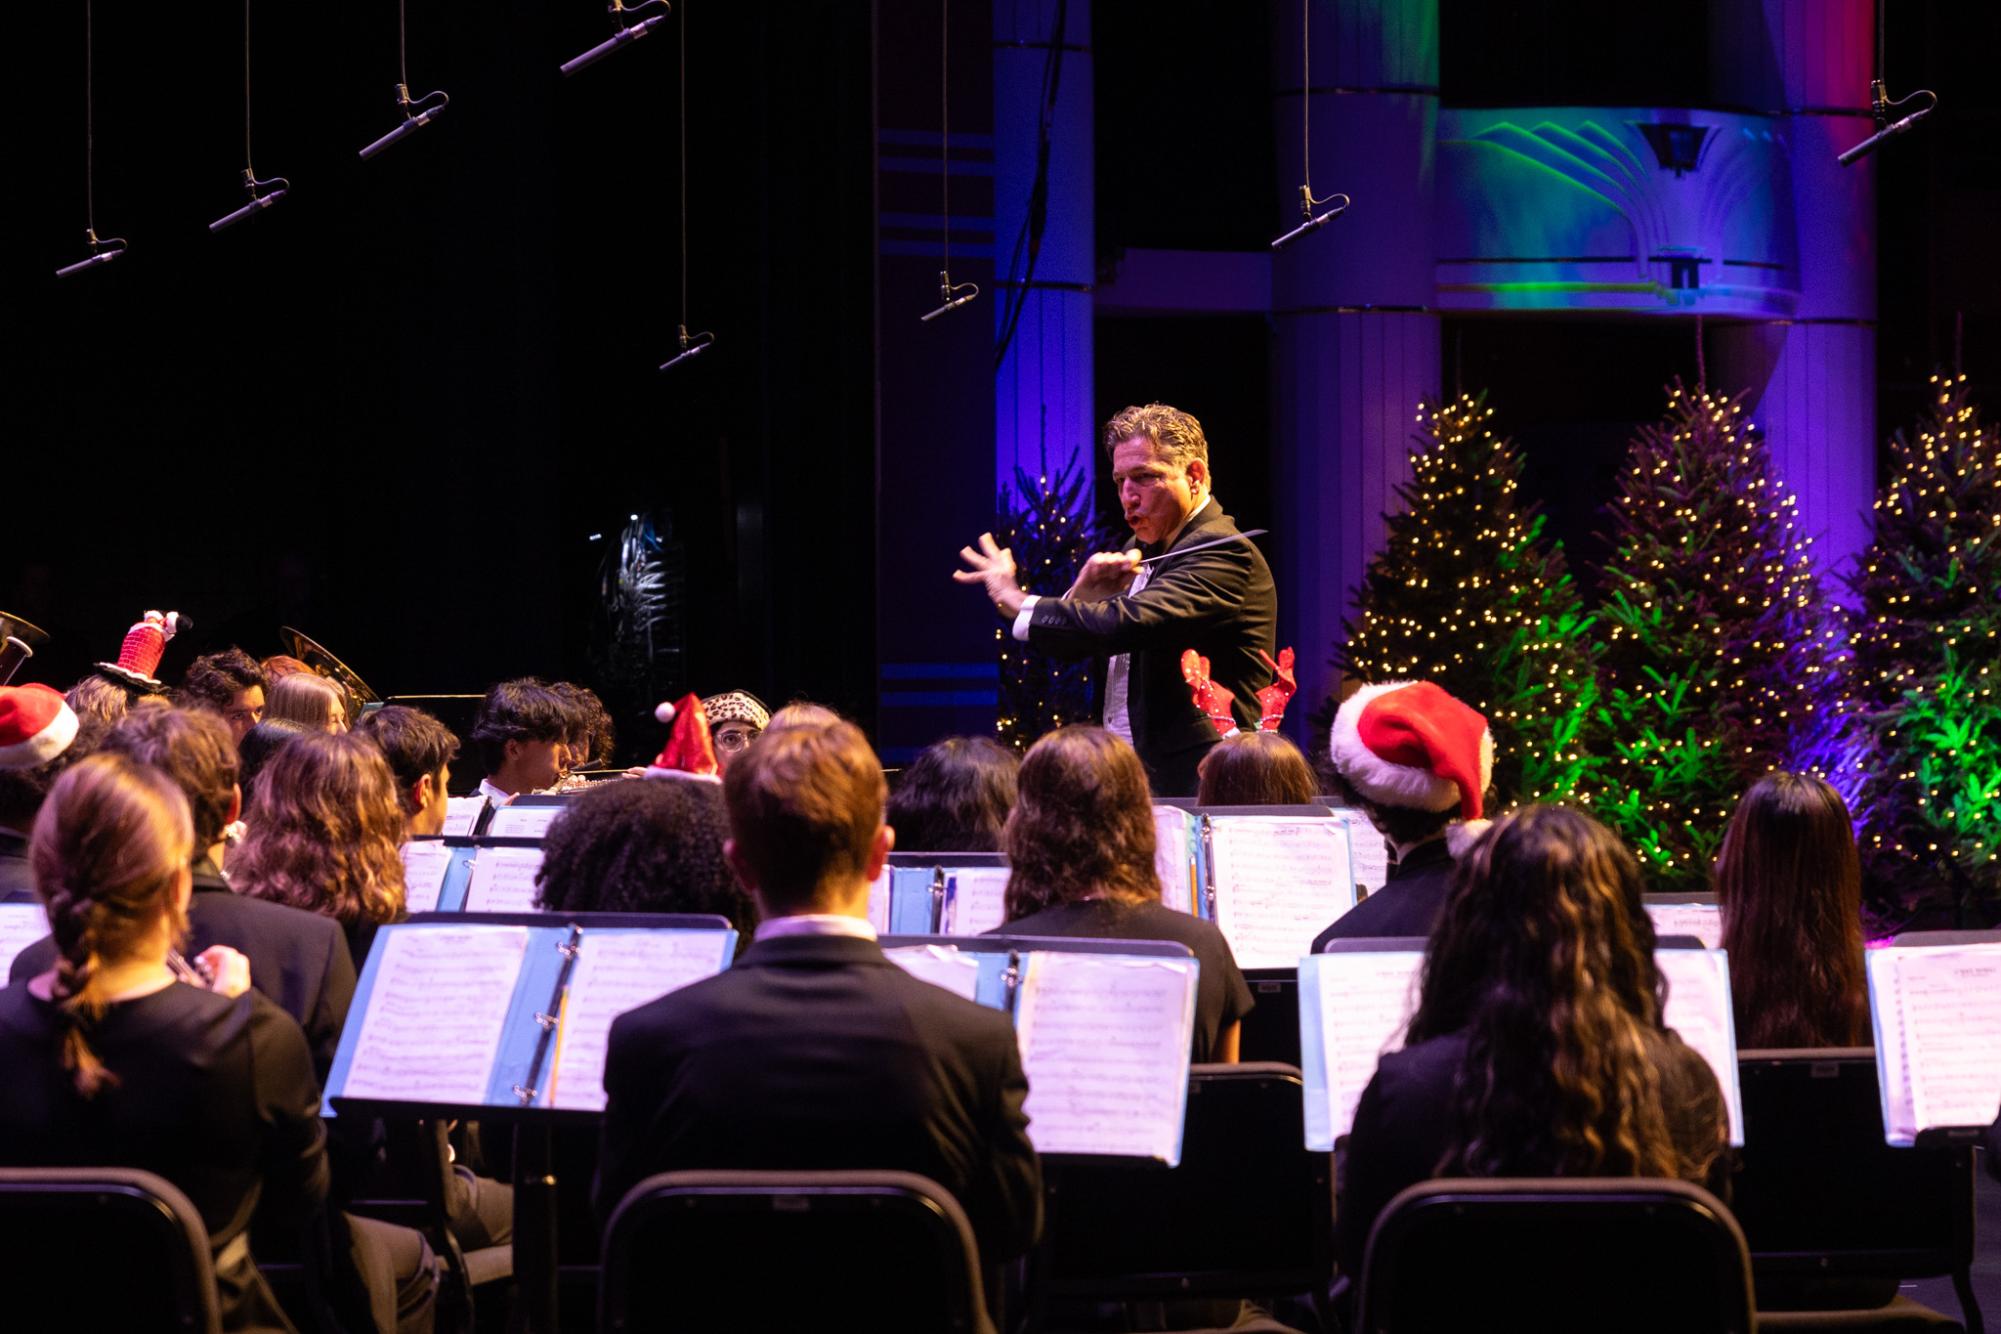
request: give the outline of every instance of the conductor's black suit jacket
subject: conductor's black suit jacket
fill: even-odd
[[[1062,658],[1131,654],[1127,709],[1134,741],[1156,795],[1193,796],[1197,787],[1197,764],[1218,738],[1213,725],[1195,705],[1180,668],[1182,653],[1191,648],[1209,659],[1212,679],[1231,692],[1238,727],[1254,732],[1261,713],[1254,693],[1273,679],[1258,652],[1273,652],[1277,609],[1275,586],[1264,556],[1245,540],[1159,563],[1139,592],[1093,602],[1041,597],[1032,608],[1028,642],[1034,649]],[[1167,547],[1140,546],[1143,557],[1153,557],[1236,534],[1239,529],[1212,497]]]
[[[1040,1230],[1040,1167],[1026,1133],[1026,1083],[1012,1026],[1004,1015],[917,979],[889,961],[874,941],[842,936],[799,936],[757,940],[731,968],[618,1017],[610,1030],[604,1078],[608,1098],[595,1200],[600,1219],[608,1218],[628,1189],[654,1173],[688,1169],[787,1170],[884,1169],[918,1173],[941,1184],[961,1202],[989,1266],[1026,1250]]]

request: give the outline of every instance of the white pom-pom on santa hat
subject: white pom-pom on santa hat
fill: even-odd
[[[671,701],[662,701],[656,707],[654,714],[657,721],[663,724],[672,723],[677,711],[675,704]]]
[[[1330,752],[1338,770],[1362,796],[1380,805],[1443,812],[1457,805],[1464,820],[1481,818],[1483,795],[1492,774],[1493,739],[1484,717],[1431,682],[1398,681],[1363,686],[1339,706],[1332,731]]]
[[[80,722],[60,693],[42,683],[17,687],[0,686],[0,768],[19,769],[35,768],[61,755],[75,739]]]

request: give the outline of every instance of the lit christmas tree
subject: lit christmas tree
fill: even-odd
[[[1892,441],[1893,467],[1875,508],[1876,536],[1849,581],[1863,616],[1855,640],[1855,685],[1872,757],[1859,801],[1865,874],[1873,906],[1897,920],[1947,905],[1964,921],[1979,900],[1990,917],[2001,889],[2001,679],[2001,432],[1981,421],[1962,375],[1932,377],[1932,397],[1913,443],[1900,432]]]
[[[1090,555],[1109,549],[1111,536],[1095,517],[1090,476],[1078,462],[1053,476],[1032,477],[1017,468],[1015,488],[1002,492],[997,502],[996,542],[1012,551],[1024,587],[1054,596],[1068,589]],[[1046,732],[1062,725],[1090,720],[1093,715],[1090,662],[1054,660],[1012,639],[1008,626],[995,630],[999,660],[999,704],[996,729],[1001,742],[1021,752]]]
[[[1339,670],[1366,683],[1415,678],[1434,682],[1487,716],[1495,739],[1496,807],[1532,800],[1589,800],[1592,749],[1588,732],[1597,695],[1592,627],[1558,548],[1542,539],[1543,518],[1518,495],[1523,464],[1510,439],[1492,432],[1484,396],[1462,395],[1448,405],[1420,405],[1410,481],[1398,489],[1406,508],[1388,518],[1385,546],[1372,564],[1333,660]]]
[[[1845,715],[1842,626],[1825,601],[1807,555],[1811,541],[1794,519],[1794,499],[1772,473],[1763,443],[1745,428],[1738,399],[1675,384],[1664,422],[1643,427],[1634,441],[1612,506],[1614,553],[1605,570],[1604,742],[1603,795],[1594,808],[1638,853],[1653,890],[1703,890],[1727,819],[1746,786],[1773,767],[1815,768],[1809,745],[1825,746]]]

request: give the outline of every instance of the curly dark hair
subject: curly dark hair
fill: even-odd
[[[100,751],[120,755],[158,770],[178,786],[188,802],[197,857],[222,840],[237,793],[240,757],[226,724],[212,712],[174,708],[147,708],[134,711],[106,733]]]
[[[1746,1049],[1868,1045],[1870,1029],[1860,909],[1860,871],[1849,809],[1835,789],[1812,775],[1779,771],[1760,779],[1739,803],[1724,834],[1713,877],[1723,917],[1723,945],[1729,956],[1738,1042]]]
[[[269,759],[256,780],[249,833],[227,860],[232,884],[241,893],[330,916],[345,925],[393,922],[404,914],[405,886],[400,850],[407,822],[389,765],[375,745],[356,735],[307,732],[290,741]]]
[[[173,698],[174,703],[187,707],[197,707],[219,712],[227,710],[237,695],[253,687],[263,688],[269,684],[259,664],[240,648],[232,647],[223,651],[198,657],[189,665]]]
[[[548,686],[572,712],[567,740],[578,768],[607,768],[612,765],[616,747],[616,733],[613,719],[600,697],[586,686],[560,680]]]
[[[1502,818],[1457,862],[1447,901],[1427,950],[1419,1008],[1409,1027],[1409,1044],[1464,1031],[1469,1045],[1457,1081],[1454,1142],[1440,1173],[1494,1176],[1600,1175],[1699,1178],[1708,1165],[1684,1163],[1670,1133],[1650,1037],[1662,1032],[1664,987],[1654,961],[1655,932],[1642,905],[1640,871],[1630,851],[1599,822],[1567,807],[1531,805]]]
[[[1155,866],[1156,838],[1150,791],[1143,766],[1132,746],[1098,726],[1067,726],[1045,735],[1032,746],[1020,766],[1016,804],[1005,827],[1004,842],[1012,871],[1005,899],[1008,918],[1014,920],[1055,905],[1096,897],[1124,902],[1156,900],[1161,892]]]
[[[1258,731],[1226,738],[1210,749],[1197,766],[1200,784],[1198,799],[1202,805],[1311,805],[1317,797],[1313,771],[1296,745],[1279,734]]]
[[[887,821],[896,831],[897,846],[904,851],[997,851],[1016,796],[1020,760],[1013,751],[986,737],[950,737],[925,749],[902,774],[889,799]]]
[[[500,768],[506,757],[505,745],[510,740],[550,742],[568,740],[581,726],[574,706],[560,691],[534,677],[499,682],[490,688],[481,703],[469,739],[489,775]]]
[[[661,778],[610,781],[594,784],[574,798],[545,834],[543,862],[536,875],[539,906],[550,911],[593,912],[715,913],[726,917],[743,932],[751,926],[751,904],[724,862],[722,847],[729,831],[719,784],[687,779]]]

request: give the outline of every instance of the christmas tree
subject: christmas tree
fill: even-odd
[[[1018,467],[1015,488],[1003,491],[997,500],[996,542],[1012,551],[1024,587],[1054,595],[1068,589],[1090,555],[1108,549],[1109,535],[1094,515],[1090,476],[1078,461],[1053,476],[1032,477]],[[1003,743],[1022,751],[1047,731],[1068,723],[1088,721],[1093,713],[1089,662],[1051,659],[1014,640],[1006,626],[996,630],[999,658],[999,704],[996,733]]]
[[[1855,686],[1872,757],[1859,801],[1866,882],[1875,908],[1897,920],[1949,904],[1963,921],[1979,903],[1990,918],[2001,889],[2001,664],[2001,432],[1981,421],[1962,375],[1932,376],[1930,404],[1913,441],[1900,432],[1893,440],[1891,473],[1875,508],[1875,539],[1848,581],[1861,610],[1855,641]]]
[[[1611,505],[1615,551],[1604,572],[1607,643],[1602,665],[1604,744],[1603,795],[1594,808],[1638,853],[1653,890],[1704,890],[1727,818],[1747,785],[1775,766],[1814,768],[1808,744],[1824,744],[1844,715],[1841,625],[1826,604],[1807,554],[1811,541],[1795,521],[1793,499],[1773,474],[1762,442],[1744,427],[1739,399],[1675,384],[1665,420],[1639,430]]]
[[[1497,806],[1532,800],[1587,799],[1593,761],[1587,732],[1597,696],[1591,621],[1569,576],[1561,550],[1543,540],[1543,517],[1519,497],[1523,464],[1511,440],[1492,431],[1484,394],[1420,407],[1410,482],[1398,488],[1405,509],[1388,517],[1384,549],[1371,565],[1333,662],[1339,670],[1364,682],[1428,679],[1486,715],[1495,737]]]

